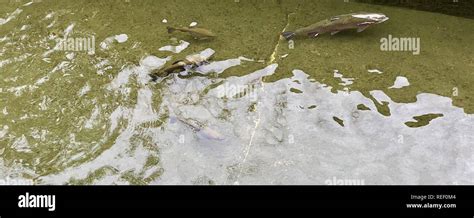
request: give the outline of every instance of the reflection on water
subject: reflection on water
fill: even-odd
[[[343,178],[364,178],[367,184],[435,184],[469,183],[472,178],[468,167],[473,157],[465,157],[462,161],[455,156],[442,156],[437,153],[453,153],[461,150],[469,151],[472,137],[467,134],[474,122],[474,118],[463,113],[461,109],[453,107],[450,99],[430,94],[419,94],[417,103],[403,104],[394,102],[381,91],[374,90],[372,94],[376,100],[389,102],[391,117],[385,117],[379,114],[373,102],[358,92],[340,91],[332,94],[330,87],[313,80],[300,70],[293,70],[293,77],[270,83],[262,83],[262,77],[273,73],[278,66],[274,64],[246,76],[217,79],[202,77],[180,78],[176,75],[156,84],[141,83],[136,105],[130,108],[118,106],[109,121],[113,123],[111,132],[120,120],[126,120],[128,124],[121,131],[114,145],[94,160],[58,174],[44,177],[44,181],[50,183],[64,182],[71,177],[80,178],[86,176],[89,171],[103,167],[111,167],[119,171],[143,171],[145,157],[153,152],[144,148],[146,143],[156,146],[163,171],[160,177],[150,182],[154,184],[199,184],[203,183],[222,184],[321,184],[332,176]],[[443,114],[441,118],[435,119],[423,128],[410,128],[403,123],[426,113]],[[97,178],[94,183],[116,182],[117,175],[110,173]],[[210,63],[225,68],[231,66],[225,60]],[[151,107],[153,98],[161,98],[162,102],[158,108]],[[142,67],[135,67],[130,75],[141,75]],[[159,92],[151,91],[150,86],[161,86]],[[357,110],[359,104],[365,105],[369,110]],[[239,96],[238,87],[248,91]],[[129,146],[135,143],[137,147],[131,152]],[[294,93],[290,89],[296,89],[302,92]],[[334,117],[345,124],[340,125]],[[454,168],[453,161],[460,165]],[[454,128],[445,129],[446,125]]]

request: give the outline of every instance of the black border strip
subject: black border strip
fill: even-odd
[[[366,212],[375,211],[374,209],[382,209],[385,214],[395,214],[401,216],[442,216],[457,217],[452,214],[464,213],[468,217],[474,217],[474,186],[0,186],[0,217],[21,216],[39,216],[43,217],[56,216],[66,216],[72,214],[89,214],[99,212],[156,212],[156,209],[203,208],[244,208],[275,209],[300,209],[304,208],[321,210],[346,211],[362,210]],[[41,195],[55,195],[56,203],[56,209],[53,213],[44,208],[18,208],[18,196],[27,193]],[[432,209],[407,209],[407,205],[412,203],[455,204],[456,208]],[[435,198],[430,200],[411,199],[414,196],[429,196]],[[442,195],[448,198],[456,197],[453,199],[435,199]]]

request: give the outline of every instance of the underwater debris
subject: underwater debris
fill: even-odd
[[[396,88],[394,89],[399,89],[410,85],[410,83],[409,83],[407,78],[402,76],[398,76],[395,81],[393,86],[389,87],[389,89]]]

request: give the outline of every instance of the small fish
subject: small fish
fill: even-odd
[[[194,54],[188,56],[183,60],[179,60],[175,62],[170,66],[158,72],[154,72],[150,74],[149,74],[152,79],[152,81],[156,81],[159,77],[164,77],[170,74],[177,72],[183,71],[188,67],[195,68],[201,66],[205,64],[208,64],[208,58],[211,56],[207,57],[200,54]]]
[[[216,37],[216,35],[212,32],[208,30],[203,28],[191,27],[190,28],[186,27],[172,27],[168,26],[167,29],[170,34],[174,32],[175,31],[187,32],[191,34],[194,38],[201,40],[210,39]]]
[[[309,26],[292,31],[283,32],[281,35],[286,39],[289,40],[296,37],[306,36],[314,38],[322,34],[327,33],[331,33],[331,35],[334,35],[341,31],[351,29],[357,29],[357,32],[361,32],[370,26],[375,24],[379,24],[388,20],[389,19],[386,15],[378,13],[367,13],[363,12],[361,13],[355,13],[336,16],[319,22]]]

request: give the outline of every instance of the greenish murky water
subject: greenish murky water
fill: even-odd
[[[284,161],[284,153],[275,154],[281,142],[290,143],[295,136],[287,132],[275,133],[274,129],[304,128],[299,133],[314,128],[307,124],[299,124],[290,117],[296,113],[290,108],[286,95],[307,97],[297,102],[301,110],[311,109],[316,117],[310,118],[320,125],[330,122],[358,132],[356,123],[369,122],[369,118],[355,122],[366,113],[371,113],[370,126],[384,121],[378,119],[397,119],[397,126],[431,127],[430,121],[447,119],[462,127],[451,134],[463,146],[473,145],[461,128],[468,128],[473,113],[474,23],[471,19],[393,7],[328,0],[265,0],[261,1],[251,0],[182,0],[178,1],[164,0],[63,1],[56,0],[18,1],[0,0],[0,171],[0,176],[31,179],[36,183],[69,184],[225,184],[237,182],[243,177],[256,174],[281,179],[280,183],[310,183],[324,181],[325,177],[309,176],[300,181],[285,179],[287,175],[270,173],[263,158],[247,162],[250,153],[259,156],[259,146],[277,159],[271,166],[298,166],[290,170],[297,175],[306,171],[293,161]],[[332,36],[328,34],[314,39],[298,39],[292,42],[281,39],[279,35],[283,30],[293,30],[336,15],[362,11],[385,13],[391,19],[361,33],[349,31]],[[191,75],[150,83],[146,74],[208,48],[215,50],[211,61],[224,61],[242,57],[246,58],[222,71],[198,76]],[[263,90],[273,98],[286,94],[267,107],[263,99],[248,105],[237,104],[238,99],[252,96],[247,89],[236,92],[239,97],[210,98],[208,93],[228,82],[249,76],[247,88]],[[209,108],[215,104],[221,105],[216,113],[199,121],[199,125],[188,124],[172,130],[172,118],[179,115],[176,108],[203,106]],[[421,41],[421,53],[380,51],[380,40],[390,35],[396,37],[416,37]],[[168,34],[165,26],[187,26],[193,22],[217,34],[214,40],[196,40],[187,33]],[[60,38],[94,39],[94,51],[53,50]],[[217,146],[210,142],[186,138],[194,131],[204,133],[217,141],[224,135],[229,146],[236,144],[236,150],[213,150],[202,145]],[[429,92],[440,97],[443,106],[417,106],[417,95]],[[401,113],[413,110],[423,114],[434,113],[452,113],[454,117],[415,117],[417,124]],[[399,135],[405,135],[408,142],[419,133],[397,128],[392,137],[379,137],[387,142],[396,142]],[[379,183],[431,183],[431,179],[407,180],[394,178],[382,179]],[[190,43],[182,52],[159,51],[164,45],[180,45],[180,40]],[[265,118],[267,111],[282,110],[275,114],[285,114],[285,124],[278,123],[280,119]],[[292,84],[286,91],[273,93],[271,84],[278,84],[282,81]],[[406,77],[410,84],[402,88],[390,88],[398,76]],[[253,78],[252,73],[278,63],[275,71]],[[262,125],[275,136],[271,140],[265,137],[259,142],[259,129]],[[333,109],[320,105],[340,98],[342,92],[351,99],[332,104]],[[326,98],[307,92],[321,89],[330,87]],[[334,75],[335,70],[354,81],[350,85]],[[300,83],[306,80],[323,84],[319,89]],[[274,183],[256,177],[242,183]],[[294,78],[294,69],[302,70],[308,77]],[[373,133],[356,133],[361,143]],[[460,114],[467,117],[462,124],[452,121]],[[383,165],[375,165],[364,170],[385,170]],[[164,159],[183,159],[178,166]],[[179,131],[188,129],[187,133],[168,135],[169,131]],[[377,162],[377,158],[360,153],[363,158]],[[460,180],[468,183],[473,178],[471,173]],[[213,156],[210,160],[193,162],[203,156]],[[247,125],[234,123],[249,116]],[[337,149],[334,159],[345,158]],[[311,141],[301,140],[298,144],[310,146]],[[332,135],[320,142],[331,144]],[[382,91],[389,99],[376,94],[374,90]],[[340,112],[334,108],[345,109],[349,117]],[[340,163],[339,173],[349,163]],[[442,172],[448,171],[452,165],[447,163]],[[413,138],[413,145],[425,144]],[[326,119],[316,118],[329,111]],[[289,150],[285,154],[296,155],[297,151]],[[185,99],[178,99],[180,93],[186,93]],[[393,150],[389,157],[399,154]],[[328,160],[307,157],[323,162]],[[256,98],[267,98],[265,93]],[[382,73],[369,73],[375,69]],[[246,114],[237,113],[241,108]],[[383,149],[374,145],[373,150]],[[354,91],[362,95],[354,97]],[[388,128],[391,124],[379,124]],[[333,142],[339,146],[345,142]],[[331,174],[323,170],[329,179]],[[195,172],[201,174],[189,178]],[[261,78],[261,83],[252,83]]]

